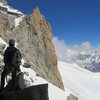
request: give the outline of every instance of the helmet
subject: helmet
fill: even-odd
[[[15,45],[15,41],[16,40],[13,39],[9,40],[9,44],[10,46],[14,46]]]

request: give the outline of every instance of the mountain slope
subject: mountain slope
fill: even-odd
[[[100,91],[100,86],[99,88],[100,82],[100,73],[96,74],[84,69],[79,67],[78,65],[74,63],[70,63],[59,61],[59,62],[58,66],[63,80],[65,89],[67,92],[67,89],[69,89],[75,93],[75,95],[79,97],[79,100],[100,100],[100,93],[99,95]]]

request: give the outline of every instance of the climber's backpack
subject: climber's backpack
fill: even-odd
[[[17,64],[21,63],[21,58],[20,53],[18,49],[14,47],[8,47],[5,52],[4,57],[4,61],[6,64],[13,65],[19,65]]]
[[[16,47],[13,54],[13,58],[11,63],[13,64],[11,65],[20,65],[21,63],[21,57],[20,52]]]

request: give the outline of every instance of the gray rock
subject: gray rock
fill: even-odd
[[[48,93],[48,84],[40,84],[42,85],[32,86],[19,91],[9,91],[11,92],[0,93],[0,100],[49,100]]]
[[[78,97],[75,96],[71,94],[67,97],[67,100],[78,100]]]
[[[23,67],[27,68],[31,68],[31,66],[34,66],[29,62],[25,62],[23,66]]]
[[[7,46],[4,44],[0,44],[0,54],[3,54],[4,48]]]
[[[24,74],[22,72],[18,74],[16,78],[16,88],[17,86],[16,90],[18,90],[22,89],[27,88],[27,83],[25,83],[24,76]],[[6,92],[12,90],[12,80],[10,80],[4,90]]]

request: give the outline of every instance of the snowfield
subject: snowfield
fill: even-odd
[[[100,85],[99,87],[100,83],[100,73],[94,73],[80,67],[74,63],[68,63],[60,61],[58,63],[59,70],[61,74],[62,78],[65,88],[66,89],[68,88],[70,90],[74,93],[75,93],[75,95],[79,97],[79,100],[100,100]]]

